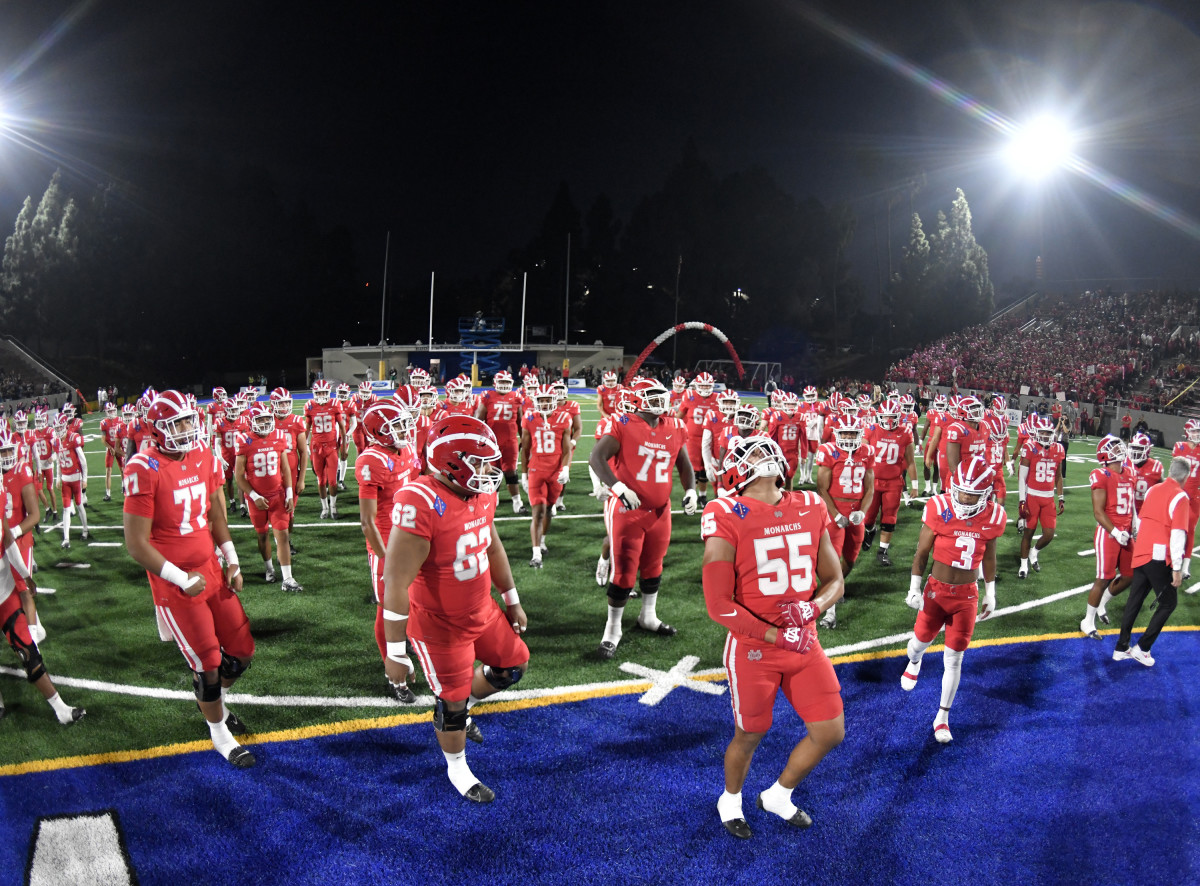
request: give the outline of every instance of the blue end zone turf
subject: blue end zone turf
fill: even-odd
[[[210,752],[0,779],[5,811],[0,828],[0,881],[19,882],[28,865],[36,823],[43,816],[115,810],[140,885],[205,883],[398,884],[787,883],[1195,883],[1200,860],[1200,737],[1195,718],[1200,656],[1200,632],[1168,632],[1155,645],[1156,667],[1110,660],[1113,640],[1073,639],[969,649],[951,723],[956,740],[946,747],[934,743],[931,726],[940,695],[941,653],[927,654],[917,689],[905,694],[898,685],[904,659],[895,657],[838,666],[846,703],[847,738],[794,794],[816,823],[803,833],[754,808],[755,795],[774,781],[802,727],[785,703],[776,705],[776,725],[756,754],[742,802],[754,839],[738,842],[721,829],[714,806],[722,787],[722,756],[732,729],[728,698],[676,688],[655,708],[624,695],[482,716],[485,745],[467,747],[472,770],[499,795],[491,806],[474,806],[453,792],[429,724],[254,746],[258,768],[237,772]]]

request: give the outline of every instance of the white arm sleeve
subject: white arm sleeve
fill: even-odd
[[[712,449],[713,439],[713,435],[710,429],[704,428],[702,436],[701,449],[703,462],[706,470],[710,476],[715,476],[716,472],[715,458]]]
[[[1184,557],[1184,550],[1186,542],[1186,534],[1184,530],[1178,529],[1172,529],[1170,539],[1170,560],[1172,570],[1179,571],[1182,567],[1182,561]]]
[[[1018,501],[1027,499],[1027,480],[1030,467],[1026,464],[1021,464],[1019,468],[1019,490]]]

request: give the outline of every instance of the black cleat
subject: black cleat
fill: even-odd
[[[789,819],[785,820],[788,824],[801,829],[805,829],[811,826],[813,822],[810,816],[803,810],[797,809],[796,813]],[[764,805],[760,794],[756,802],[759,809],[765,811]]]
[[[403,704],[413,704],[416,700],[416,694],[405,684],[398,684],[392,683],[389,679],[389,693],[394,699]],[[478,726],[475,730],[478,731]]]
[[[668,637],[676,635],[677,629],[661,621],[657,628],[650,628],[643,626],[639,620],[636,625],[640,630],[660,636]]]
[[[892,567],[893,563],[891,560],[887,549],[880,547],[877,552],[876,557],[877,562],[882,566],[888,567]]]
[[[492,802],[495,798],[495,793],[489,788],[481,783],[475,783],[463,796],[470,801],[483,804]]]
[[[740,839],[748,839],[752,837],[752,832],[744,818],[739,818],[721,822],[729,834]]]
[[[707,494],[699,494],[697,502],[697,510],[703,510],[707,503]]]
[[[531,511],[526,505],[522,505],[515,515],[520,516],[531,516]]]
[[[243,735],[248,733],[248,728],[235,713],[229,712],[225,721],[225,725],[234,736]]]
[[[293,544],[289,540],[289,550],[291,555],[294,556],[298,554],[298,551]]]
[[[65,550],[70,549],[70,541],[65,540],[60,543],[60,548]]]
[[[472,717],[468,717],[465,728],[465,736],[470,740],[476,743],[483,743],[483,736],[479,726]]]
[[[861,549],[864,551],[869,550],[873,542],[876,531],[875,529],[869,529],[865,531]]]
[[[228,760],[234,767],[241,769],[249,769],[256,765],[256,758],[247,748],[239,746],[231,751]]]
[[[1105,613],[1100,613],[1098,612],[1096,617],[1105,625],[1109,625],[1110,621],[1109,616]]]
[[[1032,561],[1030,565],[1034,572],[1040,573],[1040,563],[1037,561]]]
[[[86,710],[81,707],[75,707],[71,709],[70,719],[66,721],[60,721],[60,725],[72,725],[77,722],[86,715]]]
[[[81,533],[81,539],[86,541],[90,539],[90,534],[88,530],[84,529]]]
[[[111,501],[111,495],[110,493],[106,493],[103,499],[104,502],[108,502]]]
[[[611,660],[615,655],[617,648],[617,644],[607,641],[602,641],[599,646],[597,652],[598,657],[602,660]]]
[[[344,482],[338,482],[337,485],[337,489],[340,493],[345,491],[345,486]]]

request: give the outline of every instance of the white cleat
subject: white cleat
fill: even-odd
[[[1112,656],[1113,661],[1121,661],[1128,660],[1132,657],[1129,650],[1114,649]]]
[[[914,689],[918,681],[919,675],[919,666],[914,666],[910,661],[901,676],[900,683],[903,690],[910,691]]]
[[[597,585],[601,587],[606,587],[609,582],[609,578],[611,571],[611,561],[601,558],[597,562],[595,577]]]
[[[1028,575],[1028,571],[1025,567],[1021,567],[1018,571],[1018,578],[1022,580],[1027,579]]]
[[[1093,623],[1089,623],[1086,618],[1080,621],[1080,632],[1093,639],[1100,640],[1101,638]]]
[[[820,626],[829,630],[837,629],[837,618],[834,610],[830,608],[822,617],[819,622]]]
[[[1129,654],[1130,658],[1147,667],[1151,667],[1155,664],[1155,660],[1150,653],[1141,649],[1139,645],[1136,644],[1130,647]]]
[[[940,723],[935,723],[934,728],[934,736],[936,741],[942,744],[947,744],[951,742],[953,738],[950,730],[948,724]]]

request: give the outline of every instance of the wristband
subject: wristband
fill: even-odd
[[[14,540],[14,541],[22,535],[23,531],[18,523],[15,525],[10,526],[10,531]]]
[[[220,544],[220,551],[228,566],[236,566],[240,565],[237,553],[234,545],[232,541],[228,541]]]
[[[291,501],[293,498],[293,490],[290,486],[285,488],[285,501]]]
[[[164,563],[159,573],[160,577],[175,585],[181,589],[185,590],[193,584],[188,577],[188,573],[183,570],[168,560],[164,560]]]
[[[910,575],[910,593],[920,591],[922,584],[922,576],[916,575]]]
[[[407,641],[386,641],[386,654],[388,658],[398,663],[403,663],[407,653]]]
[[[385,621],[400,622],[408,620],[409,616],[406,614],[401,614],[385,608],[382,610],[383,620]]]
[[[911,489],[913,493],[919,492],[920,484],[916,479],[911,482]]]
[[[501,594],[506,606],[519,605],[519,597],[517,589],[513,588]]]
[[[995,580],[989,581],[985,581],[985,595],[989,597],[995,597]]]
[[[252,491],[250,495],[250,500],[256,504],[261,501],[265,501],[265,497],[256,492]]]

